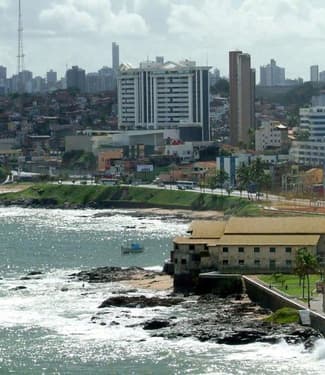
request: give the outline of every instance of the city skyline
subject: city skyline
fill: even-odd
[[[305,4],[298,0],[276,0],[267,3],[259,0],[218,0],[214,1],[182,0],[158,0],[154,2],[146,0],[93,0],[90,6],[87,0],[27,0],[22,0],[24,27],[25,68],[42,76],[51,69],[58,72],[59,76],[63,76],[67,66],[78,65],[87,71],[96,71],[98,67],[112,64],[111,53],[111,43],[115,41],[121,46],[121,61],[137,66],[140,60],[153,59],[158,55],[168,56],[171,61],[178,61],[185,58],[196,60],[199,65],[209,65],[220,68],[222,76],[228,76],[228,51],[239,49],[247,51],[252,57],[252,66],[256,69],[273,58],[286,68],[288,77],[293,78],[300,76],[309,80],[309,66],[320,63],[325,52],[322,38],[324,26],[322,20],[325,13],[325,4],[318,0],[312,0]],[[17,1],[0,0],[0,42],[2,46],[0,53],[0,64],[8,67],[8,76],[16,73],[17,38]]]

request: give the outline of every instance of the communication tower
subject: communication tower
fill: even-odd
[[[23,49],[23,21],[22,17],[21,0],[17,0],[19,1],[18,6],[18,43],[17,66],[17,74],[21,73],[24,69],[24,57],[25,57]]]

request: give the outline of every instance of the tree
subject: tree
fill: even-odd
[[[224,188],[224,184],[229,180],[229,176],[227,172],[224,170],[221,169],[217,171],[216,176],[216,184],[219,188],[223,189]]]
[[[222,96],[228,97],[229,95],[229,81],[225,78],[220,78],[215,85],[211,87],[211,92],[214,94],[219,94]]]
[[[208,179],[208,185],[209,187],[212,191],[216,189],[217,185],[216,179],[216,175],[212,176],[209,176]]]
[[[259,157],[251,162],[251,164],[247,165],[244,164],[237,169],[237,184],[240,189],[246,189],[250,193],[257,192],[257,197],[261,189],[267,189],[271,184],[271,179],[269,174],[265,172],[265,164]]]
[[[306,278],[307,284],[307,300],[308,308],[310,308],[310,275],[318,270],[318,263],[316,258],[313,254],[309,252],[307,248],[304,247],[299,249],[296,256],[296,265],[295,272],[298,276],[304,280],[304,278]],[[304,284],[303,286],[303,294],[304,292]],[[304,293],[303,296],[304,298]]]

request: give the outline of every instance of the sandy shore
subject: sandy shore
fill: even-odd
[[[138,210],[136,208],[136,211],[142,214],[165,216],[171,215],[186,219],[195,219],[214,220],[220,218],[224,216],[223,212],[217,211],[195,211],[191,210],[173,209],[151,208],[142,208]]]
[[[0,185],[0,194],[11,193],[18,192],[26,189],[30,187],[32,185],[20,184],[15,184],[9,185],[9,184],[7,185]]]
[[[152,278],[141,278],[137,279],[133,278],[133,279],[121,282],[122,284],[127,285],[133,288],[146,289],[151,289],[157,291],[163,291],[172,290],[173,288],[173,279],[171,276],[167,275],[157,275]]]

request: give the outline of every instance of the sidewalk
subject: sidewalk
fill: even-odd
[[[299,304],[304,306],[307,310],[309,308],[308,307],[307,303],[300,299],[287,294],[273,286],[269,289],[269,285],[260,280],[257,276],[253,275],[247,276],[257,283],[263,286],[268,289],[273,290],[287,298]],[[311,310],[323,316],[325,316],[325,312],[323,310],[323,294],[319,293],[318,294],[314,294],[311,298],[310,305],[310,310]]]

